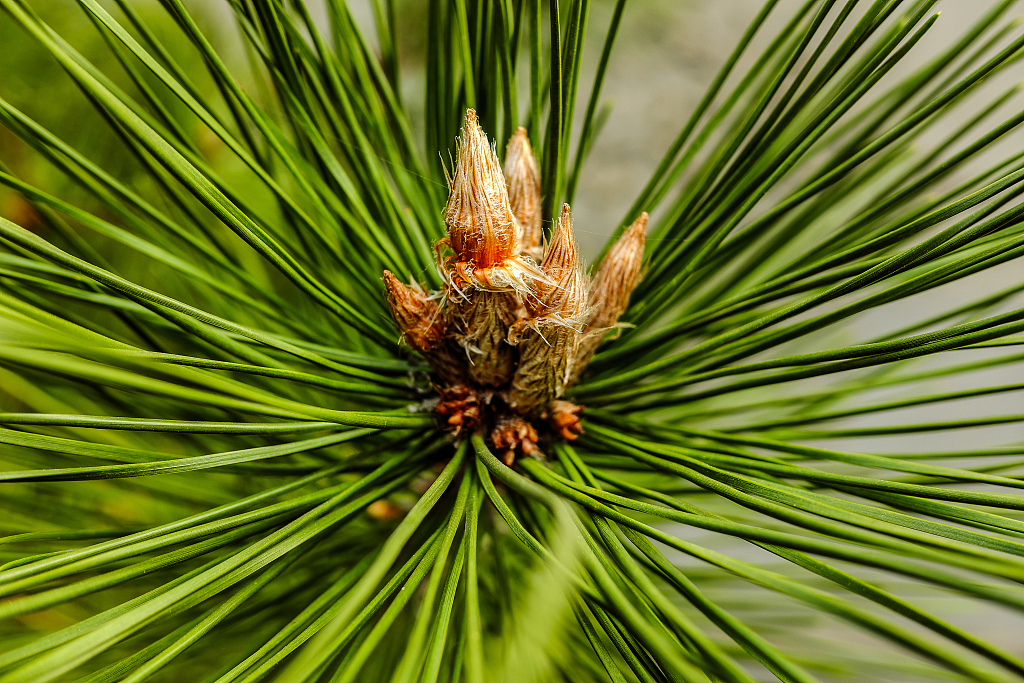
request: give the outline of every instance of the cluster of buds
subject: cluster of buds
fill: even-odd
[[[578,252],[569,205],[563,206],[546,247],[542,243],[540,174],[525,128],[519,128],[508,143],[503,171],[495,151],[470,108],[465,115],[444,218],[448,236],[434,247],[446,285],[443,292],[427,293],[418,284],[405,285],[387,270],[384,275],[387,303],[404,341],[430,363],[439,397],[434,403],[436,412],[453,432],[490,430],[491,441],[510,465],[517,454],[540,455],[538,425],[547,424],[553,433],[574,440],[582,431],[579,416],[583,407],[559,399],[580,376],[604,336],[616,326],[641,275],[647,215],[643,213],[608,252],[589,285]]]

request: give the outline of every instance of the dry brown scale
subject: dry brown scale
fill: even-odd
[[[387,270],[384,275],[387,302],[402,338],[430,364],[439,398],[431,405],[450,430],[457,434],[489,430],[492,443],[510,465],[517,454],[541,456],[537,424],[547,423],[555,435],[574,440],[582,431],[579,406],[559,398],[580,376],[605,334],[614,328],[641,276],[647,214],[643,213],[608,252],[589,285],[580,261],[569,206],[564,204],[547,246],[541,247],[541,188],[538,166],[524,128],[518,128],[508,144],[503,172],[494,147],[478,124],[474,110],[466,112],[444,217],[448,236],[435,246],[439,265],[447,283],[443,292],[426,292],[419,284],[405,285]]]

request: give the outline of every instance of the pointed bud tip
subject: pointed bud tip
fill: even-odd
[[[647,212],[643,212],[625,231],[613,248],[615,250],[621,250],[626,248],[642,250],[645,244],[646,238],[646,226],[649,217]]]
[[[574,234],[571,207],[566,202],[562,207],[549,243],[542,266],[546,271],[550,268],[567,267],[571,265],[578,265],[578,251]]]
[[[513,145],[530,147],[529,139],[527,131],[524,127],[520,126],[513,133],[509,141],[509,147],[510,149]]]
[[[525,128],[519,127],[510,138],[506,147],[506,162],[505,167],[507,171],[514,169],[517,165],[522,164],[524,169],[537,173],[537,164],[527,132]]]
[[[650,215],[646,212],[642,212],[638,218],[633,223],[628,230],[631,231],[641,232],[646,233],[646,225]]]
[[[563,318],[570,319],[582,315],[586,308],[586,296],[585,279],[580,262],[577,245],[573,230],[571,210],[568,204],[564,204],[562,208],[542,263],[542,268],[554,284],[538,286],[534,313],[546,315],[557,314]]]
[[[417,299],[414,289],[404,284],[389,270],[385,270],[382,276],[386,291],[387,302],[393,307],[396,305],[402,306],[407,305],[407,301]]]
[[[390,270],[385,270],[381,278],[384,283],[389,301],[393,300],[413,299],[420,301],[424,298],[424,294],[418,285],[407,285],[400,280]]]
[[[434,348],[444,338],[444,327],[437,314],[437,304],[432,300],[417,286],[410,286],[403,283],[390,271],[385,270],[382,276],[386,291],[386,301],[397,328],[412,349],[421,352],[427,352]]]
[[[401,299],[410,295],[409,288],[405,285],[389,270],[385,270],[381,278],[385,286],[387,299],[389,303],[396,302]]]
[[[482,145],[485,149],[480,151],[486,152],[486,148],[490,147],[487,136],[480,125],[474,109],[467,109],[463,124],[458,141],[457,164],[461,164],[464,160],[465,155],[477,151],[477,145]],[[458,172],[458,165],[455,170]]]
[[[644,211],[619,238],[608,251],[596,272],[590,287],[589,302],[592,308],[588,323],[590,328],[604,328],[613,325],[628,305],[630,295],[640,279],[645,245],[648,214]]]
[[[538,165],[525,128],[519,127],[510,138],[506,147],[504,171],[511,186],[515,176],[523,177],[533,183],[537,183],[539,179]],[[539,194],[539,184],[536,188]]]

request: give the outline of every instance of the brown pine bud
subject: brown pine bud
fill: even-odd
[[[451,274],[446,261],[444,268],[452,284],[458,289],[463,287],[498,292],[514,290],[524,295],[531,293],[533,282],[546,280],[544,274],[530,259],[520,256],[518,226],[510,205],[505,180],[495,151],[477,122],[475,111],[469,108],[458,146],[454,175],[449,179],[450,190],[444,216],[448,237],[437,244],[437,248],[446,243],[455,251],[455,264]]]
[[[448,427],[457,434],[464,430],[471,432],[475,429],[481,418],[480,398],[475,390],[461,384],[457,384],[453,386],[437,388],[440,395],[440,400],[434,411],[445,420]]]
[[[444,216],[451,246],[460,262],[472,262],[476,268],[487,268],[501,263],[518,254],[518,243],[515,217],[510,207],[505,181],[497,156],[486,135],[477,122],[475,110],[468,109],[458,146],[454,175],[450,182],[450,192]]]
[[[534,317],[550,317],[558,319],[578,328],[583,324],[587,301],[585,277],[580,262],[577,245],[573,231],[573,224],[569,204],[564,204],[540,268],[548,277],[548,281],[537,283],[534,296],[526,299],[526,306]]]
[[[519,346],[520,362],[515,374],[508,397],[508,403],[518,414],[531,418],[541,417],[550,404],[564,392],[568,385],[580,335],[576,330],[543,318],[523,334],[523,338]]]
[[[588,318],[588,327],[595,326],[607,327],[614,324],[628,306],[630,295],[640,280],[646,235],[645,230],[649,215],[644,211],[637,219],[623,234],[606,255],[594,277],[588,296],[593,308]]]
[[[521,304],[512,292],[499,292],[477,291],[466,301],[456,300],[451,309],[452,319],[458,329],[457,341],[463,347],[468,364],[468,372],[471,379],[478,384],[489,387],[496,387],[506,384],[514,375],[516,364],[516,350],[506,340],[509,327],[516,322]]]
[[[575,440],[583,431],[580,421],[579,414],[583,411],[583,407],[564,400],[556,400],[550,405],[547,416],[548,422],[554,431],[567,440]]]
[[[415,350],[422,353],[430,351],[443,341],[445,333],[444,322],[440,316],[437,305],[418,284],[411,287],[401,283],[393,273],[385,269],[382,279],[385,285],[387,303],[403,339]]]
[[[411,348],[423,355],[438,375],[446,381],[460,381],[464,376],[462,365],[446,337],[446,326],[437,304],[418,284],[411,287],[402,283],[389,271],[385,270],[382,278],[385,284],[386,300],[392,316],[401,335]]]
[[[603,259],[588,292],[589,313],[584,337],[581,341],[575,364],[573,382],[587,365],[607,331],[617,323],[619,317],[628,307],[630,295],[640,280],[646,235],[645,231],[648,215],[645,211],[623,234]]]
[[[527,455],[541,455],[537,445],[540,437],[533,425],[519,417],[504,417],[497,422],[491,434],[492,443],[502,454],[502,459],[507,466],[511,466],[514,462],[517,451]]]
[[[504,170],[511,209],[517,220],[519,232],[520,253],[538,260],[542,257],[541,192],[539,168],[525,128],[519,127],[509,141],[506,152]]]
[[[534,317],[516,323],[509,331],[509,340],[520,343],[520,362],[509,393],[509,404],[522,415],[533,417],[541,416],[551,403],[565,391],[571,377],[586,313],[586,298],[585,281],[573,232],[569,205],[564,205],[542,265],[552,284],[539,283],[534,297],[527,299],[526,306]]]

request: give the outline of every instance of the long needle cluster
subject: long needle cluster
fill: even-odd
[[[387,302],[402,338],[431,364],[439,397],[435,410],[453,431],[489,429],[492,441],[510,465],[517,452],[539,455],[537,426],[547,423],[553,432],[572,440],[583,430],[578,417],[583,408],[560,398],[582,373],[606,332],[614,328],[641,276],[647,214],[642,214],[603,259],[589,287],[579,256],[569,204],[563,206],[547,246],[542,245],[540,171],[525,129],[519,128],[508,143],[503,171],[494,147],[477,122],[475,111],[468,109],[462,129],[444,217],[447,236],[434,247],[447,285],[443,292],[426,293],[419,285],[405,285],[387,270],[384,275]]]

